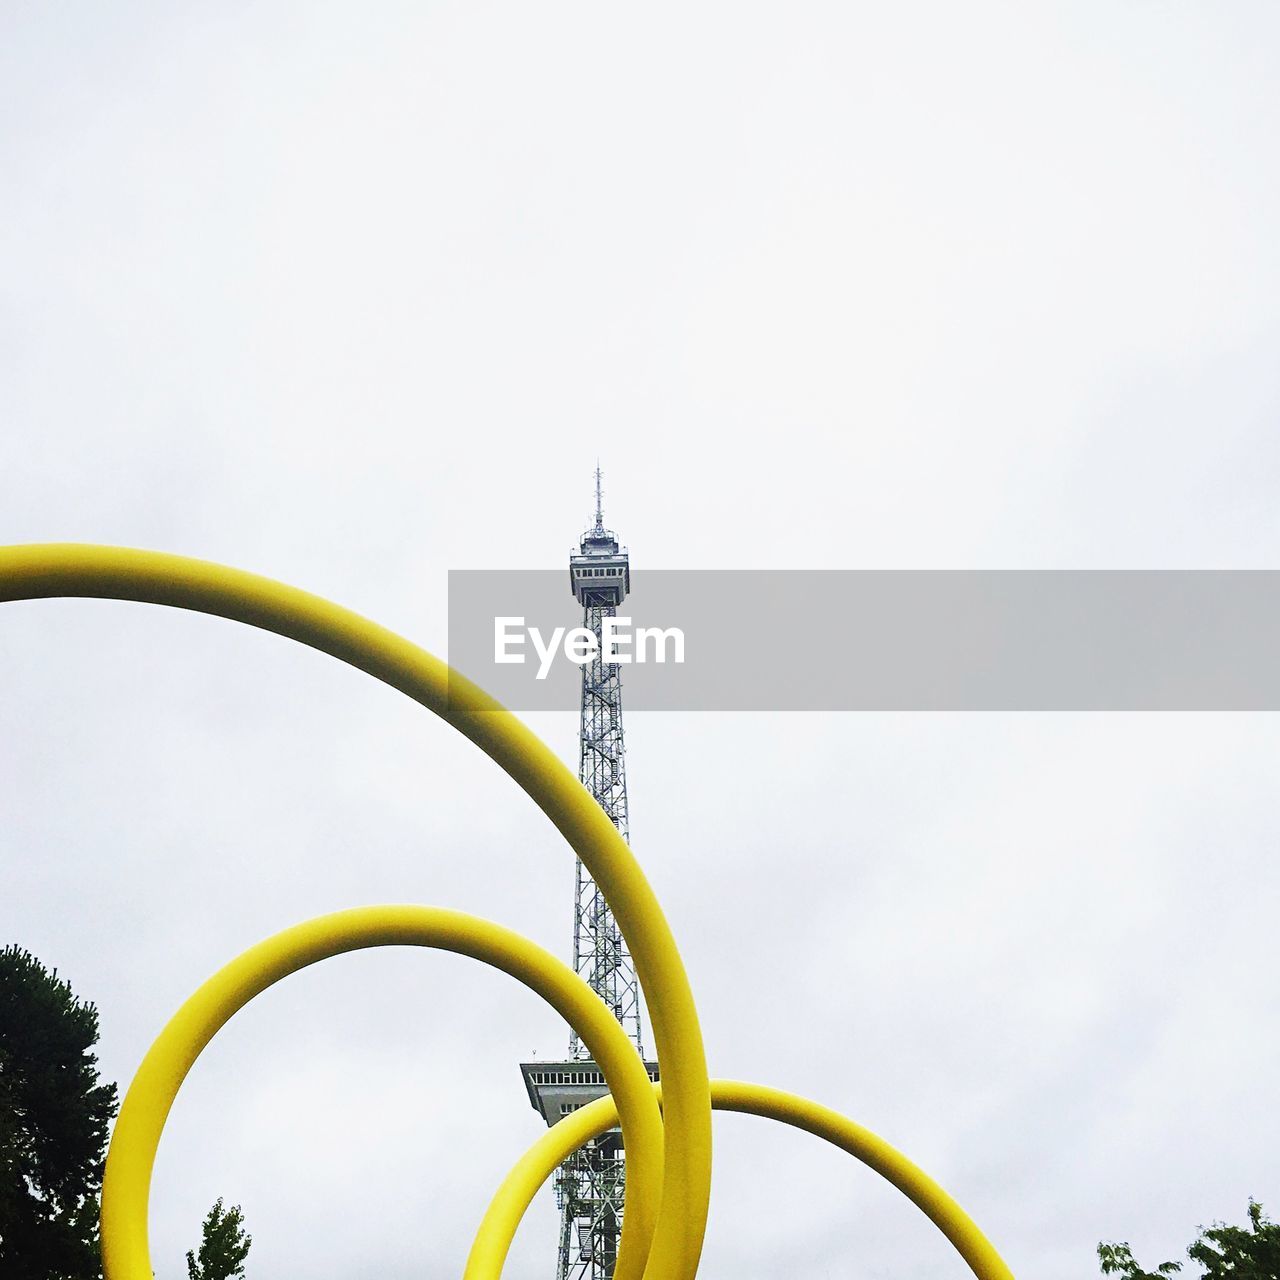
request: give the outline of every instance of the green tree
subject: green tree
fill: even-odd
[[[1118,1274],[1129,1280],[1162,1280],[1181,1269],[1181,1262],[1166,1262],[1159,1265],[1154,1272],[1145,1271],[1134,1258],[1130,1246],[1126,1241],[1116,1244],[1099,1243],[1097,1249],[1101,1270],[1104,1275]]]
[[[1280,1225],[1267,1219],[1263,1213],[1261,1205],[1251,1200],[1248,1209],[1249,1224],[1247,1228],[1216,1224],[1211,1229],[1202,1229],[1199,1239],[1188,1248],[1188,1257],[1204,1266],[1206,1280],[1280,1280]]]
[[[96,1008],[75,998],[69,985],[26,951],[11,945],[0,951],[0,1274],[7,1280],[92,1280],[99,1276],[98,1207],[108,1127],[116,1109],[116,1086],[100,1082],[94,1052],[99,1030]]]
[[[244,1264],[253,1238],[243,1230],[243,1216],[239,1205],[224,1210],[223,1199],[219,1198],[204,1220],[199,1254],[189,1250],[186,1256],[189,1280],[240,1280],[244,1275]]]
[[[1260,1204],[1250,1200],[1248,1208],[1249,1226],[1241,1227],[1219,1223],[1209,1228],[1200,1228],[1199,1236],[1187,1249],[1188,1258],[1204,1267],[1201,1280],[1280,1280],[1280,1225],[1266,1218]],[[1097,1252],[1103,1275],[1118,1274],[1129,1280],[1161,1280],[1182,1269],[1180,1262],[1167,1262],[1159,1265],[1154,1272],[1144,1271],[1134,1258],[1128,1243],[1112,1244],[1099,1243]]]

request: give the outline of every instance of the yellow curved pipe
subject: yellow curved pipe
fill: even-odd
[[[192,1065],[220,1028],[251,999],[286,976],[323,959],[353,950],[390,945],[414,945],[438,948],[473,957],[510,974],[547,1000],[576,1030],[618,1092],[628,1163],[623,1237],[615,1276],[638,1280],[643,1271],[661,1192],[663,1129],[657,1102],[640,1055],[604,1002],[566,965],[524,937],[494,923],[454,911],[411,904],[353,909],[319,917],[278,933],[244,952],[209,979],[178,1010],[147,1053],[125,1097],[108,1152],[102,1192],[102,1247],[105,1280],[152,1280],[147,1221],[151,1178],[158,1145],[175,1096]],[[480,1241],[473,1247],[466,1280],[498,1280],[506,1250],[501,1241]]]
[[[1013,1280],[1012,1273],[987,1238],[953,1198],[916,1165],[874,1133],[836,1111],[804,1098],[771,1087],[728,1080],[711,1080],[712,1108],[757,1115],[803,1129],[845,1150],[876,1171],[911,1199],[947,1237],[979,1280]],[[485,1259],[499,1246],[503,1262],[528,1205],[544,1182],[574,1150],[618,1124],[618,1111],[612,1098],[606,1095],[583,1107],[548,1129],[509,1172],[486,1210],[473,1250],[473,1257],[483,1241]],[[661,1099],[662,1085],[653,1087]]]
[[[78,544],[48,544],[0,548],[0,601],[60,597],[84,597],[132,600],[195,610],[246,623],[300,641],[352,665],[397,688],[445,719],[489,755],[528,793],[564,835],[604,894],[627,942],[648,1003],[666,1092],[664,1183],[647,1273],[656,1280],[693,1280],[702,1245],[709,1200],[711,1161],[710,1093],[702,1036],[686,972],[659,904],[632,853],[602,809],[562,763],[524,724],[475,686],[432,655],[366,618],[308,593],[250,573],[194,559],[149,551]]]

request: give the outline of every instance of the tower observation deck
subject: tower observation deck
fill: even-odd
[[[570,589],[583,609],[583,625],[597,637],[596,658],[582,666],[579,744],[579,778],[623,836],[630,841],[619,665],[601,662],[603,621],[616,613],[630,591],[629,554],[603,522],[601,474],[597,466],[595,519],[570,556]],[[556,1201],[561,1214],[556,1280],[609,1280],[613,1273],[621,1228],[626,1158],[616,1129],[593,1141],[567,1160],[556,1175]],[[575,870],[573,968],[606,1003],[643,1056],[643,1039],[639,985],[634,966],[612,913],[586,868],[577,860]],[[575,1033],[570,1036],[568,1058],[521,1064],[521,1070],[531,1103],[549,1125],[608,1091],[601,1071]],[[645,1062],[652,1080],[658,1080],[657,1063]]]

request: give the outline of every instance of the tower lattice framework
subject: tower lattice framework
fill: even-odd
[[[597,467],[595,520],[570,558],[570,585],[583,610],[583,626],[596,637],[595,657],[582,665],[579,746],[579,778],[625,839],[630,841],[620,667],[603,660],[605,619],[614,617],[630,589],[628,552],[603,524],[601,474]],[[556,1200],[561,1216],[557,1261],[557,1280],[609,1280],[613,1273],[621,1230],[625,1177],[625,1155],[616,1129],[589,1143],[563,1164],[556,1177]],[[573,968],[605,1002],[644,1057],[640,991],[634,966],[613,914],[587,869],[577,860],[575,867]],[[586,1047],[573,1032],[567,1061],[524,1063],[521,1068],[532,1103],[550,1125],[608,1090]],[[658,1080],[657,1063],[648,1062],[650,1078]]]

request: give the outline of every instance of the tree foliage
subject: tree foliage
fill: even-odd
[[[240,1280],[244,1275],[244,1263],[252,1242],[252,1237],[246,1234],[243,1227],[243,1216],[239,1205],[224,1210],[223,1199],[219,1198],[205,1218],[202,1229],[202,1239],[198,1255],[192,1250],[186,1255],[189,1280]]]
[[[96,1007],[76,999],[69,986],[26,951],[11,945],[0,951],[0,1273],[8,1280],[92,1280],[100,1275],[98,1240],[98,1205],[108,1127],[116,1109],[116,1086],[100,1083],[95,1053],[99,1027]]]
[[[1165,1280],[1169,1276],[1181,1270],[1181,1262],[1166,1262],[1159,1265],[1154,1272],[1145,1271],[1134,1258],[1130,1246],[1126,1241],[1116,1244],[1100,1243],[1097,1249],[1101,1270],[1104,1275],[1118,1274],[1129,1280]]]
[[[1218,1223],[1209,1228],[1201,1228],[1198,1237],[1187,1249],[1188,1258],[1203,1267],[1202,1280],[1280,1280],[1280,1225],[1266,1218],[1260,1204],[1251,1200],[1248,1207],[1249,1226],[1241,1227]],[[1117,1274],[1128,1280],[1163,1280],[1182,1269],[1181,1262],[1163,1262],[1152,1272],[1144,1271],[1134,1258],[1128,1243],[1111,1244],[1099,1243],[1097,1252],[1103,1275]]]
[[[1200,1237],[1188,1250],[1189,1257],[1204,1267],[1207,1280],[1280,1280],[1280,1225],[1267,1219],[1260,1204],[1250,1201],[1248,1210],[1249,1224],[1247,1228],[1215,1224],[1211,1229],[1202,1229]]]

